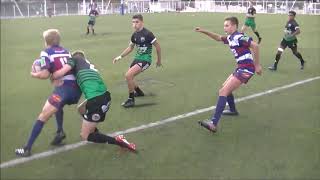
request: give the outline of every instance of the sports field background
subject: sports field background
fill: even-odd
[[[154,33],[162,48],[163,68],[155,68],[155,64],[137,78],[142,88],[149,96],[135,99],[137,107],[130,109],[123,109],[120,105],[127,97],[127,88],[124,79],[124,74],[132,60],[132,54],[113,66],[112,59],[120,54],[128,45],[131,34],[131,16],[102,16],[97,19],[96,28],[97,36],[85,36],[87,16],[78,16],[5,20],[1,20],[1,163],[15,158],[14,149],[21,146],[26,142],[34,122],[52,88],[48,80],[43,81],[30,78],[30,66],[43,48],[42,32],[50,27],[60,29],[62,36],[62,45],[71,50],[81,49],[85,51],[88,57],[100,71],[112,95],[112,105],[106,120],[99,128],[102,132],[110,133],[163,119],[180,114],[215,105],[219,87],[234,69],[235,61],[228,47],[192,30],[198,26],[223,34],[223,19],[227,14],[217,13],[173,14],[144,14],[146,27]],[[240,117],[222,117],[218,134],[213,135],[198,126],[196,121],[208,118],[212,112],[205,113],[153,128],[125,135],[127,139],[137,144],[139,155],[123,151],[116,146],[93,144],[77,149],[1,170],[1,179],[88,179],[127,178],[166,179],[250,178],[287,179],[320,179],[320,79],[303,85],[236,104],[240,113]],[[302,32],[298,37],[298,48],[307,62],[305,70],[299,70],[299,62],[288,48],[284,53],[279,64],[278,72],[268,72],[267,67],[273,63],[275,54],[282,37],[287,15],[265,15],[259,14],[257,18],[258,29],[262,37],[261,52],[261,63],[264,69],[262,76],[254,76],[247,85],[235,92],[235,97],[242,97],[308,78],[320,75],[320,16],[296,16]],[[66,144],[79,142],[80,119],[75,110],[75,106],[65,107],[65,116],[64,127],[67,134]],[[32,153],[39,153],[53,148],[49,144],[55,134],[55,121],[53,117],[46,125],[34,145]],[[238,17],[242,26],[244,14],[233,14]]]

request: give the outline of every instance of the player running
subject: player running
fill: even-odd
[[[256,28],[255,17],[256,13],[256,9],[253,6],[253,1],[251,0],[249,0],[250,4],[250,6],[247,12],[246,17],[245,23],[242,27],[241,32],[244,33],[247,29],[248,27],[252,27],[251,28],[257,37],[258,39],[258,43],[259,45],[262,39],[259,34]]]
[[[300,61],[301,66],[300,68],[301,70],[305,68],[304,67],[305,62],[301,55],[297,50],[297,45],[298,41],[296,37],[301,32],[300,29],[299,25],[295,20],[296,12],[294,11],[289,11],[288,16],[289,16],[288,19],[287,23],[286,23],[284,32],[285,32],[284,36],[281,42],[276,55],[274,65],[267,68],[272,71],[276,71],[277,69],[278,63],[281,57],[281,55],[285,48],[288,47],[292,50],[292,52]]]
[[[238,113],[235,106],[234,97],[232,93],[235,90],[243,84],[247,83],[251,77],[256,73],[261,76],[262,70],[261,66],[259,62],[259,45],[252,40],[252,38],[238,32],[238,19],[235,17],[227,17],[224,22],[224,30],[228,36],[222,36],[218,34],[210,32],[201,28],[197,27],[195,30],[196,32],[200,32],[204,34],[217,41],[221,41],[225,44],[228,44],[237,62],[237,67],[232,75],[231,74],[223,84],[221,89],[219,91],[219,96],[215,111],[210,120],[200,121],[199,122],[200,125],[213,132],[216,132],[218,123],[222,114],[227,115],[238,115]],[[228,102],[230,110],[224,110],[227,101]],[[252,56],[251,50],[254,52]]]
[[[89,21],[87,27],[87,34],[86,32],[87,36],[90,32],[90,28],[91,30],[93,35],[95,35],[94,27],[96,20],[96,16],[97,18],[99,14],[97,10],[93,9],[89,12]]]
[[[137,150],[136,149],[135,144],[128,142],[123,135],[119,135],[114,138],[101,133],[96,128],[99,123],[104,121],[106,114],[109,109],[111,102],[111,98],[106,86],[97,70],[94,67],[85,57],[84,52],[80,51],[76,51],[72,54],[72,58],[68,60],[67,64],[64,65],[63,68],[53,74],[52,79],[58,79],[63,76],[69,72],[73,71],[76,77],[78,84],[86,99],[79,107],[79,111],[83,118],[81,131],[80,135],[83,141],[85,140],[97,143],[102,143],[115,144],[120,146],[125,147],[133,151]]]
[[[31,149],[34,142],[40,133],[45,123],[49,120],[51,116],[55,114],[57,123],[57,130],[56,135],[54,139],[51,143],[53,145],[59,145],[66,136],[63,130],[63,109],[64,105],[77,104],[81,96],[81,92],[75,80],[75,76],[70,71],[60,79],[53,82],[56,86],[53,92],[46,102],[33,127],[31,134],[27,143],[24,147],[15,150],[16,155],[21,156],[31,156]],[[64,48],[60,44],[60,34],[58,30],[54,29],[49,29],[43,33],[46,49],[41,52],[41,71],[37,72],[31,72],[31,76],[35,78],[42,79],[48,79],[52,73],[58,70],[63,67],[63,64],[67,63],[67,59],[70,58],[70,53]]]
[[[125,76],[128,86],[129,93],[129,97],[126,101],[122,103],[122,106],[126,108],[133,107],[135,104],[135,97],[144,96],[143,91],[139,87],[134,80],[134,77],[145,70],[151,65],[152,59],[152,45],[154,45],[156,49],[157,54],[157,58],[156,67],[161,66],[161,50],[160,45],[157,40],[153,33],[144,27],[143,16],[139,14],[132,17],[132,25],[135,31],[131,36],[131,40],[128,47],[117,57],[113,59],[113,63],[115,63],[133,51],[135,45],[137,49],[134,59],[131,65]]]

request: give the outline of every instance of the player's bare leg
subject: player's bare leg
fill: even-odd
[[[129,143],[123,135],[119,135],[115,137],[112,137],[101,133],[96,131],[97,123],[91,122],[84,120],[83,121],[80,135],[82,140],[85,140],[96,143],[101,143],[114,144],[122,147],[127,148],[132,151],[136,151],[136,147],[134,143]]]
[[[217,126],[227,102],[227,96],[229,95],[235,90],[239,87],[240,87],[242,83],[239,79],[232,75],[233,76],[230,76],[219,91],[219,96],[215,111],[215,112],[211,118],[211,120],[201,121],[199,121],[199,124],[207,129],[212,132],[216,132],[217,130]]]
[[[135,86],[134,77],[139,74],[142,70],[140,66],[136,64],[128,70],[125,76],[127,82],[129,94],[129,98],[121,105],[126,108],[130,107],[133,107],[135,105],[135,101],[134,96]]]
[[[82,115],[86,113],[86,108],[87,100],[84,100],[84,101],[80,103],[77,107],[79,114]]]
[[[49,101],[46,101],[41,113],[39,114],[38,119],[35,123],[32,130],[31,134],[27,143],[24,147],[15,149],[15,152],[17,156],[23,156],[23,157],[32,155],[31,154],[31,149],[34,142],[41,132],[42,129],[44,125],[50,118],[53,115],[57,112],[57,108],[49,103]]]

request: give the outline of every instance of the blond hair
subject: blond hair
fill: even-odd
[[[85,53],[84,52],[80,50],[75,50],[77,51],[72,52],[72,57],[75,58],[80,57],[85,59]]]
[[[59,45],[60,43],[60,36],[61,38],[59,31],[56,29],[49,29],[43,32],[43,37],[47,46]]]

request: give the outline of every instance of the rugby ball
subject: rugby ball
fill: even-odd
[[[35,59],[32,65],[32,72],[37,72],[41,71],[41,60],[40,59],[36,59],[36,61]]]

